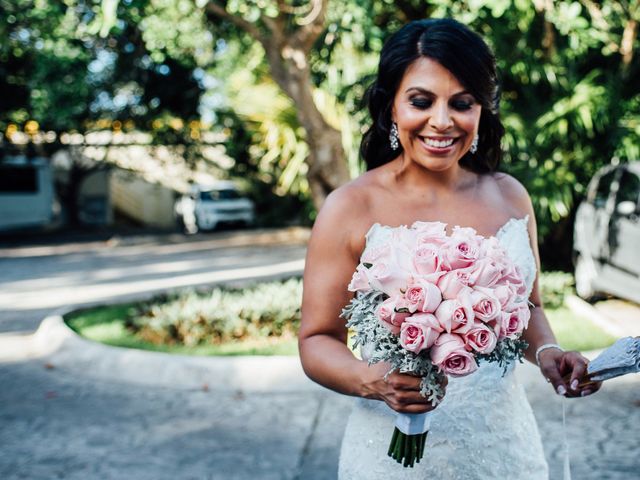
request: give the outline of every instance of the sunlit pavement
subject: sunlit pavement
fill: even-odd
[[[352,399],[321,389],[305,379],[297,358],[245,359],[205,359],[198,361],[112,348],[72,338],[60,339],[54,334],[18,335],[17,331],[33,332],[43,318],[59,307],[108,301],[110,292],[116,292],[118,298],[138,297],[167,287],[174,278],[177,286],[195,282],[240,281],[250,267],[260,268],[257,278],[289,274],[304,257],[304,242],[263,237],[262,243],[235,236],[230,246],[229,235],[192,238],[184,242],[149,239],[128,243],[65,245],[4,249],[0,254],[0,307],[2,311],[0,351],[0,479],[250,479],[335,480],[341,437]],[[640,423],[640,376],[628,376],[608,382],[596,396],[566,401],[567,419],[566,430],[574,479],[632,479],[640,469],[637,453],[637,427]],[[553,479],[563,478],[562,398],[555,394],[533,366],[528,364],[517,369],[538,421]]]
[[[96,241],[0,248],[0,332],[0,402],[0,479],[48,479],[52,478],[97,479],[214,479],[334,479],[337,451],[350,400],[315,386],[304,377],[297,358],[288,358],[272,369],[292,379],[278,377],[269,385],[265,369],[256,368],[253,379],[247,366],[239,384],[224,383],[220,365],[237,369],[241,359],[214,359],[192,370],[179,370],[176,358],[144,354],[146,370],[129,355],[139,353],[88,343],[68,347],[46,344],[55,338],[44,335],[36,346],[32,333],[47,314],[84,305],[117,302],[179,287],[236,283],[289,276],[302,273],[308,229],[279,230],[228,232],[198,236],[160,235]]]
[[[176,288],[282,277],[301,273],[304,265],[305,244],[309,233],[307,229],[294,228],[277,230],[246,230],[199,235],[191,237],[175,234],[117,238],[107,240],[45,245],[0,247],[0,332],[34,331],[44,317],[53,311],[87,305],[136,299]]]
[[[602,315],[605,320],[616,327],[621,335],[640,336],[640,306],[634,303],[617,299],[609,299],[596,302],[594,306],[597,311]]]

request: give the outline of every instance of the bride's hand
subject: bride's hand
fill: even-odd
[[[420,388],[421,378],[414,376],[395,372],[391,374],[385,379],[385,375],[389,370],[389,365],[385,363],[381,363],[369,366],[372,375],[366,386],[367,391],[371,392],[367,397],[384,401],[391,408],[400,413],[422,413],[430,411],[436,408],[432,403],[420,394]],[[446,391],[447,380],[444,376],[443,386],[443,390]]]
[[[563,352],[557,349],[547,349],[540,353],[540,369],[547,380],[551,383],[558,394],[568,397],[579,397],[589,395],[600,389],[602,382],[581,381],[582,377],[587,373],[588,360],[578,352],[574,351]]]

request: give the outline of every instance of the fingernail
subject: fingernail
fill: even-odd
[[[561,385],[557,387],[557,393],[560,395],[565,395],[567,393],[566,388],[562,385]]]
[[[586,390],[584,390],[580,393],[581,397],[587,396],[588,395],[592,393],[592,391],[588,389]]]
[[[579,380],[575,379],[571,382],[571,389],[573,390],[577,390],[578,385],[578,381]]]

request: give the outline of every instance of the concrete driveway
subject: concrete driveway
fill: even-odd
[[[242,282],[250,278],[270,278],[299,272],[303,265],[305,232],[232,232],[187,238],[163,236],[0,249],[0,390],[0,479],[11,479],[249,479],[335,480],[340,443],[352,399],[322,389],[305,379],[296,357],[194,359],[108,347],[79,339],[49,322],[33,334],[43,318],[57,309],[149,295],[167,288],[224,281]],[[629,376],[610,381],[596,396],[566,402],[568,439],[574,480],[632,479],[640,469],[637,453],[637,427],[640,423],[640,378]],[[536,414],[553,479],[562,478],[563,438],[561,397],[556,396],[531,364],[516,369]]]
[[[45,316],[58,310],[100,303],[136,299],[159,292],[182,287],[247,281],[299,274],[303,269],[306,240],[309,234],[308,229],[293,228],[276,230],[246,230],[189,236],[175,234],[114,237],[108,240],[25,246],[0,246],[0,332],[33,332]]]

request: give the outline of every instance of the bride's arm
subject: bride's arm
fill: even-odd
[[[360,253],[364,245],[364,234],[367,227],[362,222],[363,215],[359,215],[359,200],[343,190],[332,193],[327,200],[314,225],[308,248],[305,267],[301,326],[299,334],[300,357],[305,373],[314,381],[326,387],[344,394],[382,400],[395,410],[408,413],[418,413],[430,410],[431,406],[419,393],[420,378],[393,373],[386,382],[383,378],[389,367],[385,364],[369,365],[354,356],[347,346],[347,332],[345,319],[339,317],[343,307],[347,305],[352,296],[347,287],[358,263]]]
[[[536,264],[536,275],[529,301],[533,304],[529,326],[522,337],[530,344],[524,356],[535,365],[539,359],[541,372],[559,394],[571,397],[583,396],[593,393],[601,387],[600,382],[586,387],[577,387],[578,379],[587,372],[588,360],[577,351],[564,352],[557,348],[547,348],[541,351],[536,360],[536,352],[542,345],[555,345],[557,341],[545,314],[540,293],[539,282],[540,263],[537,240],[537,230],[534,211],[529,196],[524,192],[525,197],[524,201],[529,218],[528,228],[530,241]],[[562,380],[570,374],[568,381]]]

